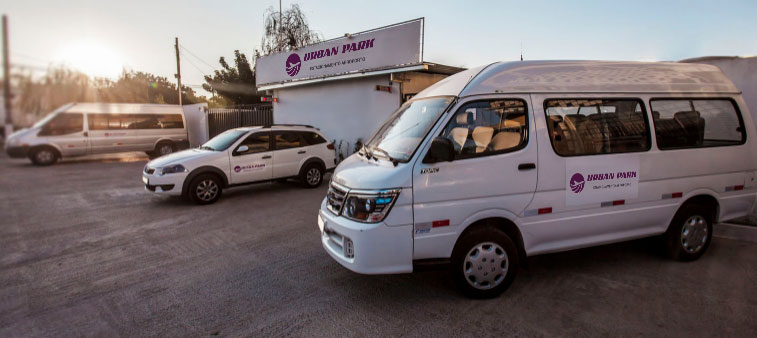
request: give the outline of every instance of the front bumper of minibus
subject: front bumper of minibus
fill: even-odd
[[[361,223],[336,215],[327,209],[325,198],[321,204],[318,216],[318,225],[320,230],[322,244],[327,253],[335,260],[350,270],[364,274],[381,274],[404,273],[412,272],[412,225],[396,226],[388,226],[384,223]]]
[[[176,196],[181,196],[183,183],[188,173],[179,173],[167,174],[160,176],[143,172],[142,177],[142,182],[145,186],[145,190],[161,195]]]

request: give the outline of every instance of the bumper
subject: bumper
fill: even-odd
[[[321,239],[323,247],[330,256],[345,267],[355,272],[365,274],[378,274],[407,273],[412,272],[412,225],[394,226],[388,226],[384,223],[370,224],[351,221],[343,217],[338,217],[326,209],[326,203],[325,198],[322,202],[318,217],[318,224],[321,234]]]
[[[6,146],[5,148],[5,152],[7,153],[9,157],[14,158],[25,158],[28,156],[29,148],[28,146]]]
[[[149,174],[142,172],[142,183],[144,184],[147,191],[163,195],[176,196],[180,196],[182,193],[182,185],[188,173],[169,174],[160,176]]]

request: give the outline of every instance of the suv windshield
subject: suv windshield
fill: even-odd
[[[410,101],[402,105],[379,129],[370,140],[366,146],[369,151],[379,154],[385,154],[398,161],[407,162],[428,132],[453,99],[453,97],[437,97],[433,98]]]
[[[200,149],[204,149],[216,151],[220,151],[225,150],[241,137],[248,132],[244,130],[228,130],[216,136],[201,146]]]

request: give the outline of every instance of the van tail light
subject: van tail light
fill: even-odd
[[[327,143],[327,148],[330,150],[334,150],[335,148],[333,143],[329,143],[328,145]]]

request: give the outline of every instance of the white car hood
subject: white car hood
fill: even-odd
[[[407,188],[411,187],[411,177],[412,163],[399,163],[396,167],[389,161],[382,159],[377,161],[373,160],[369,160],[356,154],[353,154],[338,165],[333,176],[333,181],[350,189],[368,189],[372,190],[396,188]]]
[[[189,161],[206,156],[210,154],[217,153],[210,150],[202,150],[195,148],[186,150],[160,157],[151,161],[147,165],[150,167],[163,167],[167,165],[176,164],[183,164]]]

